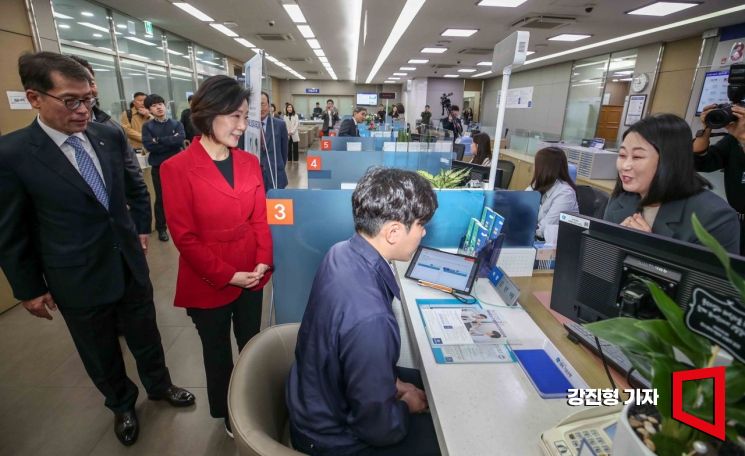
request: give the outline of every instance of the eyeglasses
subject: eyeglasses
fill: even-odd
[[[68,110],[72,111],[76,110],[83,104],[89,109],[97,105],[97,98],[93,97],[86,98],[82,99],[63,99],[45,92],[36,90],[37,92],[42,94],[53,98],[62,102]]]

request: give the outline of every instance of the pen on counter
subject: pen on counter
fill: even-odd
[[[447,293],[453,293],[453,289],[452,288],[441,285],[434,283],[422,280],[418,280],[418,284],[421,286],[433,288]]]

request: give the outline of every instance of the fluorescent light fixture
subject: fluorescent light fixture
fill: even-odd
[[[487,71],[470,76],[473,78],[485,76],[490,74],[493,72],[490,70],[488,71]]]
[[[463,69],[456,70],[460,73],[473,73],[477,71],[476,69],[465,68]]]
[[[315,36],[310,26],[308,25],[299,25],[297,26],[301,34],[304,38],[315,38]]]
[[[224,34],[230,37],[238,37],[238,34],[224,25],[223,24],[215,23],[211,23],[210,26]]]
[[[96,16],[92,13],[87,11],[83,11],[80,13],[82,16],[89,17],[93,17]]]
[[[460,75],[454,74],[446,74],[442,77],[447,78],[456,78],[460,77]]]
[[[103,36],[102,34],[98,33],[94,33],[91,35],[95,38],[102,38]]]
[[[416,71],[416,67],[400,67],[399,70],[404,71]]]
[[[54,12],[53,15],[56,18],[60,19],[69,20],[74,19],[73,17],[63,14],[56,12]]]
[[[478,29],[452,29],[448,28],[443,33],[442,31],[441,36],[456,37],[469,37],[478,32]]]
[[[107,33],[109,33],[109,29],[87,22],[76,22],[80,25],[83,26],[99,31]]]
[[[277,60],[275,57],[268,55],[267,54],[266,59],[274,63],[278,62],[278,58]]]
[[[561,34],[556,36],[548,38],[548,40],[552,41],[556,41],[573,42],[589,38],[593,35],[583,34]]]
[[[524,66],[539,62],[595,48],[629,40],[663,31],[713,19],[718,17],[731,15],[745,10],[745,5],[741,5],[688,19],[687,19],[646,30],[625,35],[556,53],[536,58],[525,62]]]
[[[526,55],[529,56],[536,53],[534,52],[536,51],[526,51]]]
[[[293,22],[298,23],[308,23],[304,16],[300,8],[297,4],[282,4],[285,10],[290,17]]]
[[[188,3],[184,2],[174,2],[173,5],[177,7],[201,21],[206,22],[212,22],[215,20],[200,10],[196,8]]]
[[[319,43],[317,39],[308,39],[306,40],[311,49],[321,49],[320,43]]]
[[[689,8],[699,5],[701,3],[695,2],[672,2],[661,1],[627,12],[626,14],[636,15],[659,16],[665,16],[682,11]]]
[[[419,52],[423,53],[427,53],[440,54],[446,52],[448,48],[440,47],[425,47]]]
[[[167,52],[172,55],[183,56],[184,56],[184,54],[170,49],[168,49]]]
[[[256,46],[244,38],[234,38],[235,41],[248,48],[251,48],[256,47]]]
[[[492,62],[490,61],[484,61],[477,63],[477,66],[486,66],[490,67],[492,66]]]
[[[324,57],[325,55],[324,51],[321,49],[315,49],[313,50],[316,55],[316,56],[320,57]]]
[[[426,0],[407,0],[402,9],[398,17],[371,70],[366,80],[367,85],[371,82],[402,36],[414,19],[424,4]],[[407,63],[416,63],[410,61]]]
[[[319,61],[323,63],[328,63],[328,58],[324,56],[320,56],[322,57],[318,57]]]
[[[384,84],[399,84],[395,81],[392,81],[386,80],[385,79]]]
[[[89,46],[93,46],[89,43],[88,43],[76,40],[72,40],[73,43],[76,43],[80,45]]]
[[[127,29],[127,25],[123,24],[117,24],[116,27],[120,29]]]
[[[477,3],[477,6],[498,7],[517,7],[526,2],[528,0],[482,0]]]
[[[128,35],[123,37],[125,38],[125,39],[142,44],[150,46],[156,46],[156,44],[139,38],[134,36],[130,36]]]
[[[58,27],[62,29],[69,29],[71,28],[70,25],[61,23],[57,25],[59,26]]]
[[[413,64],[425,64],[429,62],[429,59],[411,59],[406,63]]]
[[[348,43],[346,47],[348,56],[351,63],[350,80],[357,83],[357,70],[359,53],[360,39],[362,35],[362,23],[363,17],[362,12],[363,4],[363,0],[347,0],[345,3],[348,7],[343,10],[345,12],[346,22],[349,26],[350,33],[345,33]]]
[[[390,77],[387,79],[394,80],[399,80],[402,78],[398,77]]]
[[[396,72],[392,74],[394,75],[392,76],[406,76],[409,74],[407,73],[400,72]]]

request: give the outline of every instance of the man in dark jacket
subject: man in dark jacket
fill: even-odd
[[[186,139],[192,141],[194,136],[202,134],[196,128],[191,121],[191,109],[187,108],[182,111],[180,119],[185,131]],[[192,95],[188,95],[188,102],[191,103]]]
[[[150,122],[144,123],[142,130],[143,146],[149,151],[148,162],[152,168],[152,178],[155,195],[154,207],[156,227],[159,239],[164,242],[169,240],[164,209],[163,208],[160,174],[160,165],[166,160],[182,150],[185,137],[184,127],[181,122],[168,118],[165,105],[165,100],[157,94],[150,94],[145,100],[144,104],[154,118]]]
[[[342,123],[340,127],[338,137],[359,137],[360,135],[358,127],[359,124],[363,123],[367,115],[367,112],[365,108],[357,105],[353,112],[352,119],[345,119]]]

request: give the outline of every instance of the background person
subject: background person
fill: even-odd
[[[745,255],[745,107],[736,105],[732,107],[732,112],[737,121],[726,125],[727,135],[714,145],[710,145],[711,128],[707,127],[697,133],[693,144],[694,164],[697,171],[708,172],[723,170],[725,194],[730,205],[738,214],[740,225],[740,241],[741,255]],[[701,117],[703,123],[707,115],[717,105],[709,105],[704,108]]]
[[[692,243],[700,243],[693,230],[690,217],[695,213],[705,229],[731,253],[739,253],[739,223],[735,211],[721,198],[709,190],[710,184],[696,173],[694,169],[690,126],[682,119],[672,114],[658,114],[641,120],[632,125],[624,134],[617,160],[618,179],[605,213],[604,219],[643,231],[659,234]]]
[[[272,240],[266,216],[266,202],[259,161],[255,156],[235,148],[247,127],[249,91],[243,88],[236,80],[226,76],[212,76],[201,84],[192,101],[192,121],[202,133],[188,148],[162,165],[162,173],[165,208],[174,242],[180,254],[174,306],[185,308],[197,328],[202,344],[210,411],[212,417],[224,419],[227,433],[232,436],[227,407],[228,386],[233,367],[230,333],[231,321],[239,351],[260,330],[262,290],[271,275],[272,255]]]
[[[328,99],[326,103],[326,110],[322,113],[323,124],[322,131],[324,136],[328,136],[328,133],[339,120],[338,112],[335,107],[333,99]]]
[[[450,112],[447,117],[442,120],[443,125],[443,129],[452,131],[453,137],[453,143],[462,135],[463,131],[463,126],[459,117],[460,113],[460,109],[458,105],[451,105]]]
[[[296,450],[313,455],[440,455],[431,415],[421,413],[428,407],[418,371],[396,367],[400,349],[400,337],[396,319],[391,309],[392,300],[401,296],[390,261],[409,261],[426,233],[424,225],[433,216],[438,202],[430,184],[415,172],[394,169],[374,168],[361,178],[352,196],[352,204],[356,234],[349,240],[335,244],[325,256],[317,271],[298,335],[295,363],[291,369],[286,386],[286,400],[289,411],[292,443]]]
[[[137,153],[143,153],[142,134],[142,126],[153,117],[144,105],[144,101],[147,95],[142,92],[137,92],[133,95],[133,99],[130,105],[130,110],[123,112],[120,116],[120,123],[124,130],[131,146]]]
[[[394,104],[391,110],[390,117],[393,119],[399,119],[400,116],[397,104]]]
[[[299,120],[294,108],[294,104],[286,103],[285,120],[287,127],[289,139],[288,144],[288,161],[291,162],[297,163],[299,159],[299,134],[298,130],[299,126]]]
[[[181,112],[180,121],[184,127],[185,135],[187,140],[192,141],[194,136],[201,133],[196,129],[191,121],[191,111],[190,107],[185,109]],[[188,102],[190,105],[193,95],[188,95]]]
[[[556,147],[548,147],[540,150],[535,154],[534,174],[530,184],[526,190],[535,190],[541,194],[541,201],[539,209],[536,231],[536,237],[544,239],[544,231],[547,226],[559,224],[559,217],[561,212],[578,213],[579,209],[576,194],[576,187],[569,174],[567,158],[563,150]]]
[[[138,373],[150,399],[167,401],[174,406],[188,406],[194,403],[194,395],[172,384],[165,360],[153,302],[153,292],[144,251],[147,247],[151,218],[149,194],[140,172],[134,172],[125,137],[120,130],[90,122],[90,108],[95,104],[88,71],[69,57],[50,52],[22,55],[18,61],[19,74],[29,102],[40,114],[29,126],[0,137],[0,264],[17,299],[33,316],[52,320],[51,311],[60,310],[89,378],[105,397],[105,405],[115,414],[114,431],[121,444],[132,445],[138,439],[139,427],[135,406],[140,391],[127,375],[116,328],[120,324],[127,344],[137,363]]]
[[[288,136],[286,124],[283,120],[270,116],[270,109],[269,96],[266,92],[262,92],[260,112],[262,125],[262,132],[263,138],[260,162],[263,173],[264,186],[267,191],[274,188],[285,188],[288,184],[288,180],[285,168],[288,158]]]
[[[359,137],[360,135],[358,125],[364,122],[367,115],[366,108],[360,106],[354,107],[352,118],[350,119],[345,119],[341,124],[338,135],[340,137]]]
[[[385,122],[386,113],[384,105],[382,103],[378,105],[378,109],[376,115],[378,122],[383,123]]]
[[[323,110],[321,107],[319,102],[317,102],[316,101],[315,106],[313,109],[312,117],[315,118],[321,118],[322,114],[323,114]]]
[[[430,105],[425,105],[425,109],[421,114],[421,120],[423,125],[427,126],[431,126],[431,118],[432,114],[430,109]]]
[[[487,133],[479,133],[472,136],[471,152],[473,156],[471,163],[484,166],[490,165],[492,156],[491,139]]]

